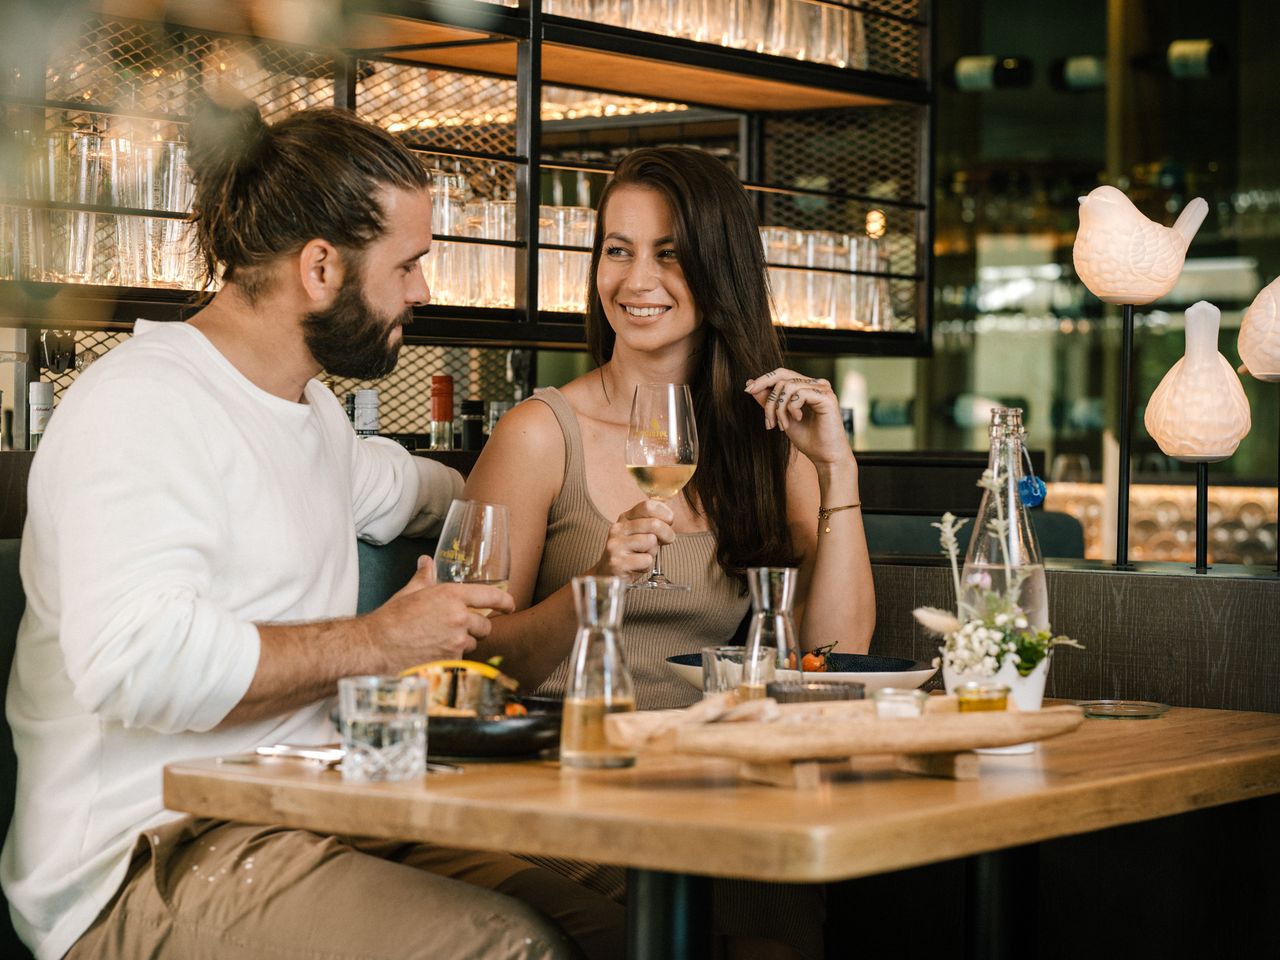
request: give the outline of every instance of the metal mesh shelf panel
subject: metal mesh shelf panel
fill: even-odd
[[[268,123],[304,107],[332,105],[334,94],[332,58],[284,45],[244,38],[218,37],[175,28],[108,19],[88,18],[51,51],[45,81],[45,96],[52,100],[81,102],[91,107],[169,115],[179,119],[191,116],[201,90],[213,82],[230,84],[258,105]],[[66,120],[61,111],[52,111],[51,124]],[[182,135],[180,130],[159,132]]]
[[[867,68],[872,72],[907,78],[923,78],[925,66],[923,60],[925,26],[873,15],[872,10],[908,18],[919,18],[922,12],[920,0],[863,0],[861,6],[869,12],[863,17],[868,57]]]
[[[430,379],[432,375],[447,374],[454,376],[455,414],[462,399],[509,400],[515,399],[515,388],[506,378],[506,350],[497,349],[449,348],[406,344],[401,350],[397,366],[390,376],[379,381],[359,381],[347,378],[333,378],[334,392],[340,398],[361,389],[374,388],[379,389],[381,433],[426,433],[429,428]],[[45,370],[41,378],[54,383],[55,404],[59,402],[83,369],[87,357],[91,363],[131,336],[123,332],[76,331],[77,366],[60,373]]]

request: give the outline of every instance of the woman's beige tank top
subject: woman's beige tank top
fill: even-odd
[[[729,642],[750,606],[749,599],[716,563],[716,540],[711,532],[680,534],[662,552],[663,571],[673,582],[691,585],[692,591],[627,590],[623,624],[624,650],[636,690],[638,709],[681,708],[700,698],[698,690],[675,676],[664,662],[669,656],[699,652],[702,647]],[[564,396],[555,387],[536,391],[533,398],[550,406],[561,428],[565,444],[565,469],[561,490],[550,509],[545,543],[532,602],[536,604],[597,562],[613,520],[604,516],[590,497],[586,485],[583,447],[576,414]],[[538,694],[562,696],[568,677],[568,660],[561,663],[539,689]]]

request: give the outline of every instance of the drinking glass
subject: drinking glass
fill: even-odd
[[[451,504],[442,528],[435,556],[437,582],[460,582],[492,585],[504,590],[508,587],[510,565],[509,518],[506,505],[470,500],[454,499]],[[474,611],[488,617],[492,609],[481,608]]]
[[[370,676],[343,677],[338,681],[340,726],[344,756],[341,767],[344,780],[359,781],[388,781],[413,779],[426,773],[428,681],[422,677]]]
[[[107,165],[107,178],[110,201],[113,206],[123,208],[148,208],[151,204],[151,198],[144,195],[142,170],[133,138],[126,135],[117,135],[107,138],[104,148],[104,160]],[[144,287],[149,281],[149,270],[146,263],[145,225],[141,217],[116,214],[114,219],[118,281],[121,286]]]
[[[515,251],[511,248],[496,246],[482,246],[481,251],[481,306],[492,307],[510,307],[514,305]],[[484,239],[499,240],[515,240],[515,202],[510,200],[483,200],[481,235]]]
[[[626,466],[643,492],[651,499],[666,501],[673,499],[693,476],[698,459],[698,439],[691,394],[687,384],[646,383],[637,385],[633,397],[626,448]],[[688,585],[675,584],[662,574],[660,546],[648,580],[628,585],[633,588],[691,590]]]
[[[28,191],[31,199],[78,204],[97,204],[101,178],[102,136],[89,128],[64,128],[52,131],[37,140],[29,175]],[[89,283],[93,280],[96,214],[78,210],[33,211],[30,220],[30,266],[33,279],[61,282]]]
[[[458,305],[466,303],[467,263],[467,248],[455,242],[441,240],[434,243],[431,253],[421,261],[426,281],[435,302]],[[430,171],[432,186],[432,233],[438,236],[462,237],[466,235],[465,210],[467,186],[465,177],[459,172],[437,168]]]
[[[26,275],[23,260],[24,246],[22,241],[24,220],[23,209],[15,206],[0,206],[0,280],[14,280],[21,279]]]
[[[135,144],[137,163],[141,165],[143,206],[180,214],[189,213],[196,190],[187,168],[187,144],[165,139]],[[187,221],[149,216],[143,222],[146,246],[147,285],[181,289],[192,287],[196,261],[191,244],[191,225]]]
[[[741,699],[759,699],[764,697],[767,684],[774,680],[776,673],[776,649],[762,645],[750,650],[743,646],[716,646],[703,648],[702,653],[704,693],[736,691]]]
[[[833,297],[835,274],[828,271],[837,265],[836,257],[841,235],[826,231],[810,230],[801,233],[804,266],[812,268],[801,273],[803,287],[803,313],[802,326],[834,327],[834,304]]]
[[[802,321],[803,308],[801,304],[803,291],[802,272],[785,267],[803,263],[802,235],[800,231],[783,227],[767,226],[761,228],[761,232],[770,281],[778,323],[788,325]]]

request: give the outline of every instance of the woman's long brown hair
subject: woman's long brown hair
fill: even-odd
[[[699,501],[718,542],[717,557],[720,566],[745,589],[745,569],[752,566],[793,564],[797,561],[786,524],[786,469],[791,447],[782,431],[766,431],[759,404],[744,391],[746,381],[782,366],[782,347],[771,321],[766,268],[756,215],[739,181],[723,163],[702,151],[679,147],[637,149],[623,160],[604,190],[599,205],[592,255],[586,336],[594,361],[603,365],[612,355],[616,335],[604,315],[595,278],[603,247],[605,212],[612,193],[621,186],[642,186],[658,192],[669,206],[677,255],[701,318],[705,341],[689,377],[700,441],[699,467],[684,493],[689,502]]]

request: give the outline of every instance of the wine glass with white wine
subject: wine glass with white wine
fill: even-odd
[[[676,497],[694,474],[698,457],[698,440],[691,393],[687,384],[647,383],[637,385],[633,398],[626,449],[626,467],[648,498],[666,502]],[[648,580],[628,585],[635,588],[691,590],[691,586],[672,583],[662,572],[660,546]]]
[[[508,589],[510,562],[508,510],[505,505],[471,500],[454,499],[450,505],[439,539],[435,555],[436,577],[438,583],[455,582],[493,585],[504,590]],[[488,608],[474,611],[487,617],[492,611]]]

